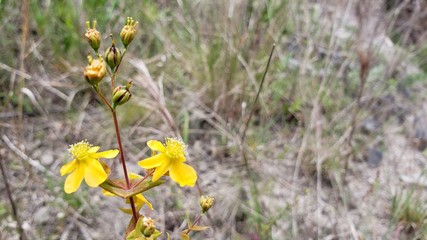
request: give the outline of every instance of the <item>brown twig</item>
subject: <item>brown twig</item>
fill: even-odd
[[[359,2],[356,9],[359,23],[358,38],[358,46],[357,50],[358,58],[360,66],[359,75],[359,82],[360,82],[356,98],[356,104],[354,107],[353,112],[351,118],[350,132],[349,136],[347,140],[348,151],[348,157],[345,158],[344,167],[344,173],[345,175],[349,167],[349,162],[354,158],[354,154],[352,142],[357,123],[357,117],[361,108],[361,100],[365,86],[366,81],[369,74],[370,66],[372,62],[372,48],[373,40],[372,40],[375,35],[378,25],[373,16],[369,9],[372,8],[370,1],[365,0]],[[374,21],[371,24],[370,21]]]
[[[0,168],[3,178],[6,191],[8,198],[12,208],[12,213],[15,220],[16,220],[19,234],[19,239],[21,240],[25,240],[27,239],[23,230],[21,221],[20,220],[18,216],[18,211],[14,200],[12,194],[5,170],[3,164],[4,159],[4,155],[2,153],[1,155],[0,164]]]

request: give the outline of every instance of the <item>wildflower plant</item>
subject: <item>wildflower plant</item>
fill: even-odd
[[[87,185],[92,188],[101,187],[104,195],[123,198],[125,203],[129,205],[129,208],[119,208],[123,213],[132,215],[125,234],[125,239],[135,239],[142,240],[147,239],[154,240],[163,234],[155,227],[155,220],[149,216],[143,216],[139,211],[144,205],[153,210],[154,206],[144,197],[143,193],[164,183],[163,176],[167,175],[182,187],[186,186],[193,187],[198,177],[195,169],[186,163],[186,154],[187,146],[180,140],[176,138],[166,138],[165,143],[155,140],[151,140],[146,143],[152,151],[152,156],[139,161],[138,165],[146,170],[145,177],[127,171],[125,152],[121,141],[120,130],[117,118],[118,106],[123,105],[130,100],[132,95],[130,90],[132,82],[116,86],[116,78],[123,59],[137,32],[137,22],[128,16],[125,24],[120,33],[120,38],[123,47],[122,51],[116,44],[112,34],[110,34],[112,41],[110,47],[106,49],[103,55],[99,54],[101,45],[101,34],[96,28],[96,21],[91,25],[87,21],[87,31],[85,35],[90,46],[94,52],[94,56],[88,54],[88,64],[85,68],[83,74],[85,79],[92,87],[104,104],[110,110],[114,125],[117,139],[118,149],[100,151],[101,147],[92,145],[86,140],[70,145],[69,152],[72,157],[70,161],[61,167],[60,172],[62,176],[67,175],[64,186],[64,191],[69,194],[76,192],[84,179]],[[190,231],[200,231],[206,229],[207,227],[197,225],[200,219],[213,204],[213,198],[203,196],[200,200],[200,213],[193,223],[188,219],[188,228],[181,232],[181,239],[190,239],[189,235]],[[119,155],[123,178],[113,178],[110,167],[115,165],[100,159],[112,159]],[[99,86],[107,74],[111,79],[110,102],[102,93]]]

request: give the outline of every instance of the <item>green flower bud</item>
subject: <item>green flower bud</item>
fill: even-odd
[[[128,102],[132,95],[130,91],[129,90],[132,84],[132,82],[130,82],[125,86],[118,86],[114,89],[113,94],[113,108],[114,108],[119,105],[121,105],[127,102]]]
[[[134,18],[128,17],[125,25],[121,31],[120,36],[122,42],[125,48],[131,43],[136,33],[135,25],[139,24],[132,19]]]
[[[141,229],[143,234],[145,237],[149,237],[155,232],[156,228],[155,229],[155,224],[154,220],[148,217],[144,217],[142,220],[142,225]]]
[[[121,52],[115,45],[114,40],[112,40],[112,44],[111,47],[106,50],[105,55],[104,57],[106,62],[110,67],[112,69],[114,69],[119,63],[121,59]],[[111,34],[110,36],[112,36]]]
[[[126,239],[128,240],[132,239],[133,240],[137,239],[140,240],[155,240],[162,234],[155,227],[155,223],[153,219],[146,217],[141,216],[138,220],[135,227],[132,231],[127,234]]]
[[[86,23],[88,28],[85,34],[86,37],[91,47],[97,52],[100,46],[101,42],[100,34],[99,31],[96,30],[96,21],[97,20],[93,21],[93,28],[90,27],[90,23],[88,20]]]
[[[106,66],[102,58],[94,59],[89,55],[88,57],[89,63],[86,67],[84,71],[84,76],[87,81],[93,86],[97,85],[103,78],[105,75],[107,71]]]
[[[209,196],[207,197],[206,197],[202,195],[200,198],[200,205],[202,209],[202,213],[204,213],[208,211],[212,206],[214,202],[214,198]]]

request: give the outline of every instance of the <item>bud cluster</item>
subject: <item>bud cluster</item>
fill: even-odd
[[[90,46],[95,52],[98,57],[94,58],[90,55],[88,57],[88,64],[84,70],[84,78],[99,92],[98,85],[107,73],[108,72],[112,79],[112,88],[114,89],[112,93],[112,106],[115,110],[116,106],[126,103],[132,95],[130,91],[131,83],[130,81],[126,86],[115,86],[114,82],[116,73],[128,46],[132,41],[136,34],[136,25],[139,23],[132,18],[128,17],[125,24],[120,32],[120,36],[124,49],[122,52],[116,44],[112,34],[110,34],[111,39],[112,39],[110,47],[107,48],[103,56],[98,53],[101,43],[101,37],[100,33],[96,28],[97,22],[93,21],[92,27],[89,21],[86,22],[87,28],[85,35]],[[107,65],[111,68],[111,74],[106,67]]]

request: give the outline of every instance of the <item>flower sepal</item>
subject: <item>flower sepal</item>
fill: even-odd
[[[152,188],[160,185],[164,183],[166,181],[164,180],[159,180],[155,182],[150,181],[152,180],[147,180],[142,182],[138,184],[140,180],[136,179],[130,179],[130,183],[131,187],[130,189],[126,189],[125,179],[107,179],[106,181],[99,185],[100,187],[109,192],[115,195],[125,199],[146,191]]]
[[[161,234],[161,232],[156,229],[155,226],[154,221],[150,218],[140,215],[136,224],[134,218],[132,218],[127,228],[126,233],[126,240],[156,240]]]

